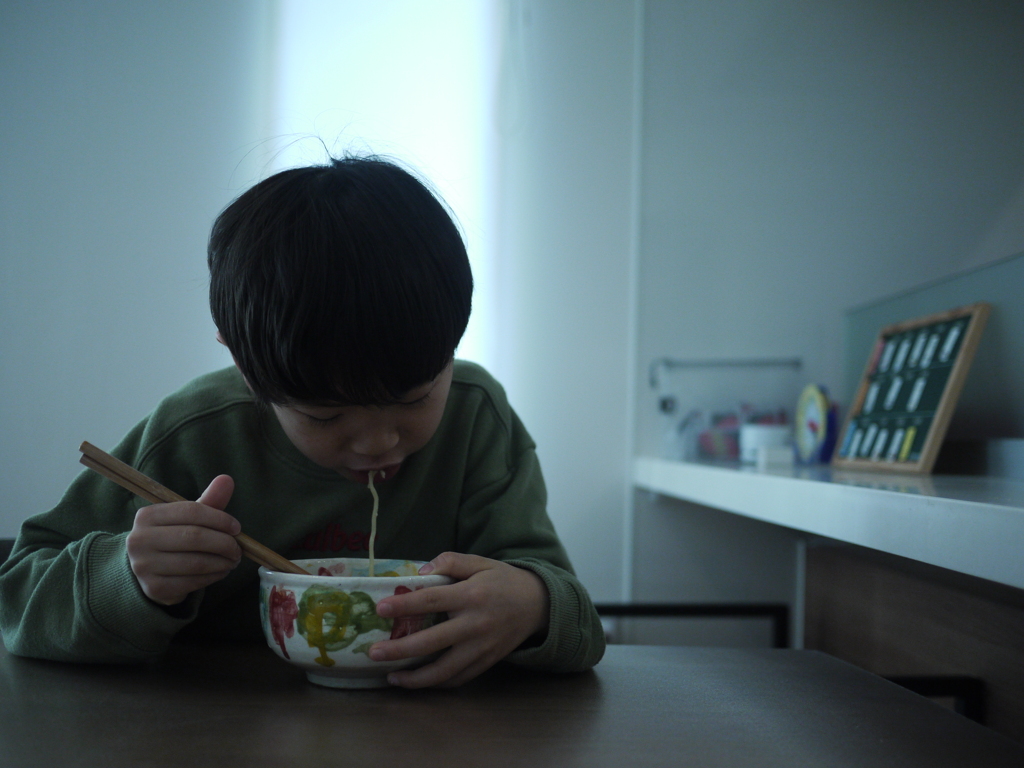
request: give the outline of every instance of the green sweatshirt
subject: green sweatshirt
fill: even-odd
[[[550,624],[543,644],[514,651],[508,661],[554,671],[584,670],[599,662],[604,650],[604,632],[589,597],[575,576],[546,512],[546,491],[532,440],[508,404],[501,386],[479,366],[458,360],[442,422],[427,446],[406,459],[396,478],[378,485],[380,500],[375,556],[428,561],[445,550],[481,555],[533,571],[543,580],[550,594]],[[223,580],[191,595],[171,611],[146,599],[129,566],[125,543],[137,509],[147,503],[90,470],[80,474],[54,509],[25,521],[9,560],[0,568],[0,632],[11,653],[58,660],[112,662],[151,660],[160,656],[173,639],[255,640],[262,637],[258,611],[258,565],[246,559]],[[238,518],[245,533],[288,558],[367,556],[372,499],[367,487],[314,464],[291,445],[272,410],[257,407],[236,368],[204,375],[167,398],[111,452],[183,497],[196,499],[217,474],[231,474],[237,487],[226,510]]]

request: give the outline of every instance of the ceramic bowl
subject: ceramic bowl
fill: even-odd
[[[295,560],[297,565],[309,571],[311,575],[289,574],[260,568],[260,611],[262,627],[269,646],[283,659],[303,669],[311,682],[321,685],[342,688],[386,687],[386,674],[397,669],[419,666],[429,659],[421,657],[391,662],[375,662],[368,657],[368,647],[381,640],[406,636],[443,620],[444,613],[388,619],[376,615],[376,603],[386,597],[453,582],[447,575],[416,575],[423,562],[400,560],[375,560],[375,577],[368,576],[368,560],[351,558]]]

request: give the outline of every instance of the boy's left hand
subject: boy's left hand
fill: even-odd
[[[369,657],[379,662],[433,654],[448,649],[440,658],[418,669],[391,673],[387,679],[394,685],[410,688],[461,685],[487,670],[535,634],[546,631],[548,623],[549,597],[543,581],[533,572],[485,557],[446,552],[431,561],[429,573],[447,575],[457,580],[455,584],[427,588],[381,600],[377,606],[377,614],[387,619],[446,611],[449,620],[406,637],[378,642],[371,647]]]

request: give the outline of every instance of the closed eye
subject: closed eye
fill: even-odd
[[[414,407],[419,406],[425,404],[429,400],[431,393],[429,392],[421,397],[415,400],[402,402],[399,404],[405,407]]]
[[[307,421],[314,425],[320,426],[328,424],[337,420],[341,415],[340,413],[327,417],[317,417],[311,414],[300,411],[298,412],[307,419]]]

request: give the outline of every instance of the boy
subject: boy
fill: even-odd
[[[478,366],[452,360],[470,313],[472,279],[464,245],[447,211],[419,181],[393,164],[374,158],[345,158],[320,166],[283,171],[257,184],[225,209],[213,227],[208,250],[211,307],[219,339],[231,351],[236,366],[201,377],[165,399],[112,453],[194,502],[148,505],[93,472],[80,474],[54,511],[26,520],[11,556],[0,571],[0,630],[10,651],[25,655],[84,662],[156,659],[174,638],[259,639],[256,564],[243,559],[233,535],[241,530],[290,559],[366,553],[371,503],[367,483],[372,470],[380,499],[376,556],[431,561],[420,571],[451,575],[457,582],[383,600],[376,610],[387,619],[444,610],[449,620],[408,637],[378,642],[369,657],[385,661],[443,651],[430,665],[391,674],[392,684],[408,687],[463,684],[501,660],[557,671],[583,670],[598,662],[605,646],[600,622],[546,515],[544,486],[532,442],[494,380]]]

